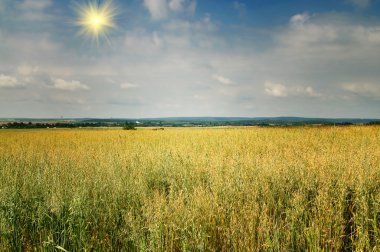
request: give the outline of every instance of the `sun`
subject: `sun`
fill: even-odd
[[[107,38],[107,34],[108,30],[117,27],[114,20],[118,13],[117,8],[113,4],[112,0],[105,0],[102,4],[97,1],[93,0],[84,5],[76,4],[75,7],[78,17],[75,24],[81,28],[79,34],[83,35],[88,36],[98,41],[100,37]]]

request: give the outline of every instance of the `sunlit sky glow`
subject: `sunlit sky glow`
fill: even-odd
[[[99,38],[103,37],[107,39],[107,30],[111,28],[115,28],[114,18],[118,13],[116,7],[113,6],[113,2],[110,0],[100,3],[96,1],[89,2],[85,4],[76,3],[74,11],[77,13],[78,17],[75,23],[78,26],[80,26],[80,34],[85,36],[89,36],[99,44]]]
[[[124,117],[213,116],[283,116],[380,118],[380,1],[376,0],[217,0],[115,0],[111,1],[51,0],[0,0],[0,117]]]

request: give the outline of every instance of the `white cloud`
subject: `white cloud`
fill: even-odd
[[[307,86],[294,86],[296,87],[292,87],[292,89],[290,91],[291,94],[295,96],[313,97],[321,97],[321,94],[314,90],[313,87]]]
[[[129,82],[125,83],[124,83],[120,85],[120,88],[125,90],[134,89],[139,87],[139,85],[131,83],[127,83]]]
[[[286,97],[290,96],[307,97],[319,97],[322,95],[321,94],[317,92],[310,86],[290,86],[288,87],[280,83],[276,83],[271,81],[266,81],[264,85],[265,89],[265,93],[270,96],[277,97]]]
[[[68,91],[88,90],[89,90],[89,88],[88,86],[81,83],[81,82],[73,80],[74,81],[68,81],[61,79],[53,79],[53,87],[56,89]]]
[[[350,3],[360,8],[366,8],[370,5],[372,1],[370,0],[346,0]]]
[[[193,15],[196,9],[196,0],[169,0],[169,1],[168,5],[170,10],[174,12],[182,12],[186,11],[188,14]]]
[[[16,77],[6,75],[2,74],[0,76],[0,88],[17,88],[26,86],[24,84],[20,84]]]
[[[294,25],[298,25],[306,23],[310,18],[310,15],[307,13],[303,13],[301,14],[297,14],[291,17],[290,22],[290,23]]]
[[[226,77],[216,74],[212,75],[212,78],[220,83],[224,85],[232,85],[234,84],[233,81]]]
[[[324,99],[329,97],[342,95],[334,93],[339,91],[333,89],[333,83],[350,82],[357,79],[368,79],[373,80],[378,79],[379,73],[376,72],[376,66],[380,64],[380,27],[376,22],[372,23],[364,22],[347,15],[332,13],[326,14],[312,14],[306,20],[300,16],[295,18],[296,15],[289,19],[288,26],[278,33],[273,33],[275,44],[271,51],[262,57],[262,63],[258,67],[265,67],[261,80],[263,82],[272,76],[279,80],[286,88],[287,96],[296,96],[291,94],[289,85],[296,85],[310,82],[315,89],[315,94],[309,91],[309,96],[304,89],[303,97],[320,97]],[[293,24],[291,19],[298,20],[298,25]],[[321,95],[319,90],[326,90]],[[340,93],[345,93],[341,89]],[[351,92],[351,96],[355,97]]]
[[[332,14],[324,16],[313,15],[313,17],[307,14],[297,14],[290,19],[288,28],[277,36],[280,44],[297,49],[298,50],[303,49],[309,51],[309,52],[313,50],[318,54],[320,54],[322,50],[326,51],[326,49],[333,50],[336,52],[340,50],[354,51],[359,48],[357,47],[376,46],[380,44],[380,25],[364,25],[356,24],[349,20],[346,17]]]
[[[347,16],[339,14],[315,14],[311,15],[297,14],[290,18],[288,26],[280,32],[274,34],[275,41],[278,44],[273,49],[273,58],[283,62],[283,67],[291,67],[292,64],[298,64],[301,68],[306,67],[324,66],[336,64],[338,61],[343,62],[351,62],[355,64],[359,62],[369,62],[369,58],[374,59],[379,52],[380,38],[380,26],[372,24],[359,24],[354,20]],[[285,66],[284,61],[287,61]]]
[[[147,8],[151,15],[152,19],[157,20],[163,19],[166,18],[168,13],[167,2],[166,0],[144,0],[144,6]]]
[[[360,96],[373,97],[380,97],[380,84],[368,83],[347,83],[341,85],[343,89],[344,90],[349,92]]]
[[[368,27],[358,26],[353,28],[351,34],[353,41],[357,42],[364,45],[365,46],[371,45],[375,46],[380,45],[380,26],[374,27]]]
[[[18,66],[17,69],[18,74],[22,75],[23,76],[29,76],[34,74],[38,72],[38,67],[25,64]]]
[[[167,18],[170,13],[171,12],[176,13],[180,13],[185,12],[190,15],[193,15],[195,12],[197,4],[196,5],[196,0],[144,0],[144,5],[148,10],[153,20],[161,20]]]
[[[169,8],[174,11],[182,11],[184,7],[185,0],[169,0]]]
[[[316,46],[325,45],[329,43],[337,42],[339,31],[336,27],[330,24],[322,25],[324,24],[315,24],[309,21],[310,17],[308,14],[298,14],[291,17],[289,22],[290,26],[288,30],[284,33],[280,34],[279,39],[281,43],[290,47],[305,48],[310,49],[311,46]]]
[[[283,85],[279,83],[275,83],[270,81],[266,81],[265,84],[265,93],[270,96],[279,97],[286,97],[288,96],[288,92],[286,87]]]
[[[44,74],[40,74],[38,73],[39,69],[37,66],[34,66],[26,64],[22,64],[17,67],[17,74],[18,78],[22,83],[31,84],[38,84],[36,85],[43,83],[45,78]]]

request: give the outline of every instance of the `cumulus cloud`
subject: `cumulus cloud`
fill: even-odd
[[[23,64],[17,67],[17,69],[18,74],[19,74],[23,76],[29,76],[37,73],[39,69],[38,68],[37,66],[32,66],[27,64]]]
[[[321,97],[322,95],[318,92],[313,89],[313,87],[309,86],[296,86],[291,89],[291,94],[295,95],[296,96],[314,97]]]
[[[275,83],[270,81],[266,81],[265,84],[265,93],[270,96],[277,97],[284,97],[288,96],[288,92],[286,87],[280,83]]]
[[[39,68],[36,66],[31,65],[27,64],[22,64],[17,67],[17,77],[22,83],[29,84],[37,84],[37,85],[45,82],[46,78],[46,75],[39,73]]]
[[[286,86],[280,83],[278,83],[270,81],[266,81],[264,85],[265,89],[265,93],[270,96],[277,97],[286,97],[290,96],[307,97],[319,97],[322,95],[321,94],[317,92],[310,86]]]
[[[152,19],[157,20],[163,19],[167,17],[168,10],[167,5],[167,1],[165,0],[144,0],[144,5],[148,10],[149,11],[152,18]]]
[[[83,84],[79,81],[74,80],[72,81],[68,81],[61,79],[53,79],[53,87],[56,89],[68,91],[88,90],[89,90],[89,87],[87,85]]]
[[[196,0],[144,0],[144,5],[148,10],[153,20],[161,20],[167,18],[170,12],[177,13],[183,12],[187,12],[188,14],[193,15],[196,9]]]
[[[171,10],[176,11],[182,11],[184,6],[183,7],[185,0],[170,0],[169,2],[169,6]]]
[[[0,87],[7,88],[20,88],[25,87],[30,85],[28,84],[34,85],[38,85],[44,83],[45,83],[46,75],[38,73],[39,69],[37,66],[34,66],[26,64],[22,64],[15,68],[11,75],[7,75],[1,74],[0,77]]]
[[[169,0],[168,4],[171,11],[178,12],[182,12],[186,11],[188,14],[193,15],[196,9],[196,1],[194,0]]]
[[[0,77],[0,88],[15,88],[24,87],[25,85],[20,83],[17,79],[17,78],[12,76],[1,74]]]
[[[310,50],[316,47],[326,46],[327,45],[338,41],[339,33],[340,32],[339,28],[331,24],[316,24],[310,21],[310,16],[305,13],[303,14],[298,14],[291,17],[289,23],[290,23],[290,27],[278,36],[280,43],[289,47],[300,49],[306,48]]]
[[[132,83],[127,82],[122,84],[121,83],[120,88],[125,90],[134,89],[139,87],[139,85]]]
[[[374,27],[369,27],[357,26],[352,29],[351,35],[354,42],[357,42],[364,45],[371,46],[376,46],[380,45],[380,26]]]
[[[226,77],[216,74],[212,75],[212,78],[220,83],[224,85],[233,85],[234,83],[233,81]]]
[[[341,85],[343,89],[344,90],[349,92],[360,96],[371,97],[375,97],[380,98],[380,84],[368,83],[347,83]]]
[[[277,45],[273,49],[273,61],[279,61],[273,65],[281,65],[282,69],[278,70],[289,69],[296,72],[300,70],[309,72],[326,71],[326,76],[331,76],[332,68],[336,71],[343,71],[351,73],[351,68],[356,68],[365,65],[370,68],[379,62],[379,58],[375,56],[380,54],[380,26],[376,23],[371,24],[367,23],[361,23],[345,15],[328,13],[330,14],[315,14],[311,15],[303,14],[299,14],[292,16],[289,20],[289,25],[281,31],[273,35]]]
[[[336,51],[342,50],[357,49],[357,46],[376,46],[380,44],[380,25],[357,24],[347,19],[347,17],[332,14],[324,16],[311,16],[308,14],[298,14],[291,17],[289,21],[289,27],[279,34],[277,37],[280,44],[299,49],[305,49],[312,50],[319,49],[324,50],[328,49]],[[320,55],[321,51],[314,51]]]
[[[291,17],[290,22],[293,25],[298,25],[306,23],[310,18],[310,15],[307,13],[303,13],[301,14],[297,14]]]

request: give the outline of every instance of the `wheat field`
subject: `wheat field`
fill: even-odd
[[[347,127],[229,128],[171,128],[159,131],[148,129],[129,131],[114,129],[90,129],[0,130],[0,251],[241,251],[380,251],[380,126],[352,126]]]

